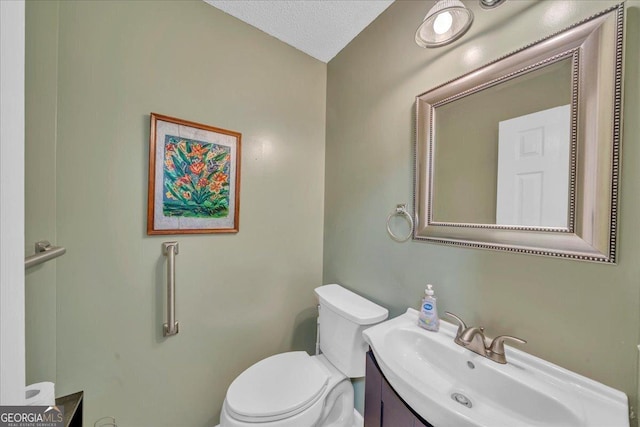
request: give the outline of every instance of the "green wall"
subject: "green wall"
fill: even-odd
[[[25,256],[33,255],[35,242],[46,239],[56,246],[56,148],[57,56],[58,2],[26,2],[25,75],[25,121]],[[56,382],[56,260],[26,270],[25,283],[26,383],[30,384],[43,381]]]
[[[437,49],[423,50],[413,42],[415,30],[433,1],[397,1],[328,64],[324,248],[324,282],[338,282],[388,307],[394,317],[410,306],[417,307],[426,283],[433,283],[439,300],[439,312],[452,311],[473,325],[485,326],[489,335],[512,334],[529,340],[524,350],[628,393],[634,406],[637,398],[637,372],[640,296],[640,229],[636,223],[640,215],[640,129],[639,112],[640,89],[638,85],[640,55],[639,24],[640,0],[627,1],[623,168],[621,185],[619,243],[619,263],[615,266],[483,250],[459,248],[420,242],[395,243],[386,233],[385,219],[398,203],[411,203],[413,175],[414,98],[421,93],[614,4],[610,1],[508,1],[493,11],[480,10],[477,0],[467,2],[476,16],[470,31],[454,44]]]
[[[316,309],[313,288],[321,284],[326,93],[326,65],[200,1],[61,1],[59,5],[49,2],[28,2],[28,37],[46,42],[44,46],[29,45],[28,57],[43,68],[27,74],[27,92],[44,96],[47,104],[27,110],[27,126],[39,135],[27,139],[27,151],[35,151],[50,172],[39,181],[28,181],[27,200],[42,190],[52,199],[45,219],[56,228],[45,236],[68,248],[54,269],[57,290],[49,323],[34,329],[39,333],[54,331],[54,347],[29,356],[48,366],[54,363],[57,395],[85,390],[85,425],[91,425],[102,416],[113,415],[122,426],[215,426],[228,385],[244,368],[269,355],[293,349],[314,350]],[[151,111],[242,132],[242,165],[239,234],[147,237],[146,217],[149,117]],[[181,245],[177,261],[177,316],[181,333],[167,339],[162,337],[166,268],[161,243],[176,240]],[[27,164],[27,177],[34,165]]]

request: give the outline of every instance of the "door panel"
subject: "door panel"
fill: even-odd
[[[570,105],[565,105],[499,122],[498,179],[496,215],[496,223],[502,225],[517,225],[547,227],[568,227],[570,152]]]

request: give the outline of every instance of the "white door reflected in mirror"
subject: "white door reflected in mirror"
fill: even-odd
[[[500,225],[509,225],[568,228],[570,152],[570,105],[565,105],[499,122],[498,170],[497,189],[496,223]]]
[[[616,263],[617,245],[620,158],[621,154],[624,3],[620,3],[564,30],[547,37],[416,96],[415,182],[414,187],[415,223],[414,240],[464,247],[479,248],[608,263]],[[510,154],[499,148],[499,123],[561,106],[571,104],[563,115],[565,143],[550,147],[547,128],[541,143],[541,131],[532,131],[537,125],[525,125],[520,144],[512,145]],[[509,190],[498,189],[498,169],[505,167],[499,156],[535,157],[555,150],[559,172],[555,175],[545,167],[530,170],[517,163],[504,180],[514,186]],[[507,190],[516,201],[507,206],[513,211],[509,219],[497,212],[503,205],[497,201]],[[560,200],[546,210],[547,196]]]

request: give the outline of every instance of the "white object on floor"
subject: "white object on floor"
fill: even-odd
[[[39,383],[35,383],[30,385],[25,388],[25,405],[32,406],[55,406],[55,384],[51,382],[41,382]]]

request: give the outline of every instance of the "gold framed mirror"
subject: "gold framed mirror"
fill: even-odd
[[[527,46],[416,97],[415,183],[414,188],[415,226],[413,238],[429,242],[610,263],[615,263],[622,110],[622,68],[624,5],[619,4],[558,33]]]

